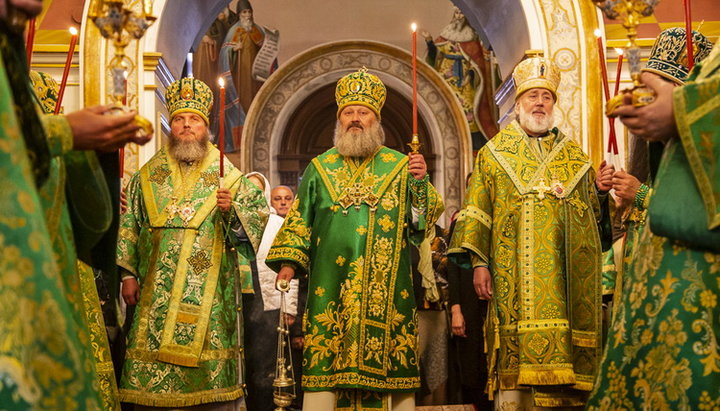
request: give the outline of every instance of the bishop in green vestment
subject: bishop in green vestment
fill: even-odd
[[[450,245],[449,256],[462,265],[475,267],[474,280],[479,297],[491,300],[487,323],[486,341],[489,367],[488,393],[493,396],[497,406],[534,407],[580,406],[591,389],[601,352],[601,233],[609,233],[609,217],[604,222],[608,230],[601,230],[602,213],[599,197],[606,201],[613,169],[602,164],[598,181],[588,157],[573,140],[552,126],[552,114],[561,73],[550,59],[535,57],[523,61],[515,69],[513,75],[517,92],[515,111],[518,118],[498,133],[478,153],[464,207]]]
[[[676,87],[651,73],[643,73],[641,81],[657,92],[656,100],[647,107],[634,108],[628,99],[615,112],[631,132],[650,141],[662,141],[666,144],[654,184],[655,193],[650,201],[647,222],[642,231],[623,285],[622,298],[610,329],[607,348],[588,408],[594,410],[666,409],[675,410],[712,410],[720,407],[720,351],[718,347],[720,307],[717,300],[720,295],[720,169],[717,165],[720,161],[720,45],[716,43],[708,58],[696,66],[685,86]]]
[[[11,31],[4,20],[0,20],[0,144],[0,259],[0,405],[8,409],[99,409],[101,404],[96,385],[96,376],[91,361],[92,355],[84,323],[77,321],[80,317],[76,307],[70,300],[63,276],[66,272],[60,271],[44,215],[44,210],[36,187],[48,182],[48,165],[51,154],[46,137],[38,116],[27,76],[22,35]]]
[[[166,93],[171,122],[170,142],[151,158],[131,179],[127,189],[128,211],[122,216],[118,246],[118,264],[123,271],[123,295],[127,303],[138,303],[132,324],[120,388],[121,401],[155,407],[186,407],[202,404],[234,401],[243,396],[241,369],[242,345],[239,335],[241,325],[237,254],[252,258],[260,242],[269,210],[263,194],[228,161],[224,161],[224,178],[220,181],[220,153],[208,140],[208,116],[212,102],[212,93],[208,86],[194,78],[183,78],[171,84]]]
[[[39,115],[41,109],[56,105],[46,84],[35,83],[42,104],[36,104],[29,84],[21,28],[9,27],[5,14],[0,14],[0,113],[2,127],[0,131],[1,187],[0,247],[3,251],[0,286],[0,404],[7,409],[119,409],[102,321],[93,316],[99,315],[98,302],[92,275],[83,277],[76,266],[76,233],[71,223],[65,196],[67,170],[76,170],[82,162],[66,163],[63,158],[74,153],[86,160],[95,155],[76,152],[70,149],[115,149],[130,140],[143,144],[150,137],[136,138],[131,115],[111,117],[101,115],[105,109],[98,107],[83,109],[66,116]],[[39,3],[14,5],[22,8],[20,15],[32,16],[40,12]],[[102,193],[90,189],[82,199],[88,204],[102,198]],[[85,181],[94,180],[95,175],[84,175]],[[89,223],[95,216],[83,216]],[[105,187],[102,177],[98,180]]]
[[[418,370],[417,323],[410,268],[409,243],[418,244],[423,239],[425,227],[432,227],[443,209],[442,200],[429,182],[423,157],[419,154],[406,155],[383,146],[384,136],[379,120],[386,93],[385,87],[379,79],[364,69],[341,78],[337,84],[338,122],[335,134],[335,147],[313,159],[303,175],[296,200],[276,238],[265,263],[279,273],[279,281],[289,280],[296,272],[309,275],[309,290],[303,326],[305,335],[302,383],[305,394],[304,409],[386,409],[390,401],[394,410],[402,404],[414,410],[412,394],[420,385]],[[328,401],[320,403],[315,400],[326,395]],[[398,397],[388,393],[405,393]]]
[[[623,263],[618,265],[616,275],[607,277],[609,283],[615,285],[614,300],[619,301],[622,289],[623,273],[626,273],[631,262],[634,251],[637,247],[639,236],[645,225],[650,201],[654,192],[652,185],[663,150],[664,144],[660,142],[648,142],[633,134],[634,146],[627,173],[623,170],[616,172],[613,178],[614,195],[624,203],[623,228],[626,233],[621,250]],[[646,66],[642,71],[653,73],[678,86],[683,85],[689,73],[686,51],[686,30],[681,27],[672,27],[662,31],[655,41]],[[693,31],[694,64],[698,64],[708,56],[714,44],[698,31]],[[621,305],[614,306],[622,309]]]

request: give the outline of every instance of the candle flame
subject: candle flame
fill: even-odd
[[[411,25],[411,29],[414,33],[417,29],[417,27],[416,23],[412,23]]]
[[[218,83],[220,87],[220,88],[224,88],[225,86],[225,82],[223,77],[219,77],[218,79]]]
[[[619,55],[623,55],[624,53],[624,49],[620,48],[615,48],[616,53]]]
[[[78,33],[77,29],[74,27],[70,27],[69,29],[70,33],[72,36],[76,36]]]
[[[126,80],[127,80],[128,76],[128,72],[126,69],[124,72],[123,70],[123,75]]]
[[[600,29],[595,29],[594,31],[594,35],[598,38],[602,37],[601,35],[602,33]]]

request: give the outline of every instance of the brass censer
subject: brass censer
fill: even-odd
[[[294,375],[292,364],[292,356],[290,344],[290,337],[289,326],[286,319],[286,295],[290,288],[289,280],[277,280],[276,287],[281,293],[279,316],[279,324],[277,328],[278,333],[276,365],[275,370],[275,378],[273,381],[273,401],[276,406],[275,411],[283,411],[292,404],[292,402],[296,397],[296,393]]]

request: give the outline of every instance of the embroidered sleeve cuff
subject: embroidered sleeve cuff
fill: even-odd
[[[49,148],[52,156],[60,156],[72,150],[73,146],[73,135],[72,130],[66,117],[62,115],[52,115],[48,114],[41,117],[41,121],[46,135]]]
[[[646,209],[649,201],[649,197],[650,189],[647,185],[641,184],[636,194],[634,199],[633,206],[641,210]]]
[[[480,257],[473,253],[470,253],[470,258],[473,268],[480,267],[488,267],[488,266],[487,262],[483,261]]]
[[[411,198],[411,202],[412,206],[418,209],[423,211],[427,209],[427,195],[429,180],[429,175],[426,174],[424,178],[420,180],[418,180],[411,176],[408,183],[410,191]]]

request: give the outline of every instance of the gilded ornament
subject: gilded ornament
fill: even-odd
[[[384,104],[386,96],[386,89],[384,85],[377,76],[368,73],[366,67],[345,76],[338,81],[336,88],[335,96],[338,107],[337,116],[346,107],[352,105],[361,105],[370,108],[377,116],[380,120],[380,112]]]
[[[204,272],[204,271],[212,266],[212,263],[208,254],[204,251],[200,251],[192,255],[187,260],[190,265],[196,273]]]
[[[512,74],[516,90],[516,96],[518,97],[528,90],[534,88],[543,88],[549,90],[557,101],[557,96],[556,92],[560,81],[560,71],[552,60],[544,57],[531,57],[520,62],[515,68]]]

